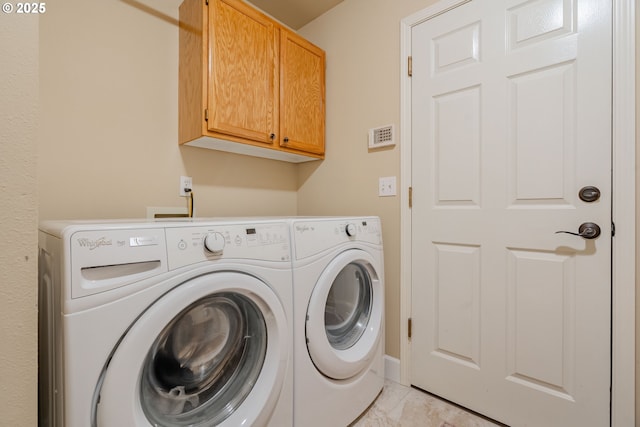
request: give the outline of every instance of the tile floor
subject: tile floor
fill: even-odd
[[[440,399],[414,388],[406,387],[392,381],[387,380],[383,390],[376,400],[360,418],[350,425],[350,427],[495,427],[499,425],[478,416]]]

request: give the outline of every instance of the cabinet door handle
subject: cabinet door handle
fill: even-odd
[[[272,141],[274,140],[276,135],[274,134],[276,133],[271,133],[269,137]]]
[[[286,138],[285,136],[284,141],[285,144],[289,142],[289,138],[287,136]]]

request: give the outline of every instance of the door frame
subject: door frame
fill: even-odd
[[[636,88],[635,79],[636,41],[635,0],[612,0],[613,13],[612,104],[612,151],[613,174],[612,215],[617,232],[612,244],[612,365],[611,426],[634,425],[636,396],[635,390],[636,302],[636,135]],[[411,53],[411,28],[472,0],[441,0],[435,4],[405,18],[400,22],[401,51],[400,60],[401,112],[400,116],[401,134],[401,179],[404,189],[401,193],[400,345],[400,383],[410,386],[411,358],[411,345],[408,336],[408,320],[411,316],[411,266],[412,228],[408,189],[411,185],[411,87],[407,59]]]

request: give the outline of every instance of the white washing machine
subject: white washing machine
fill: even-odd
[[[323,426],[344,427],[356,419],[375,399],[384,386],[384,289],[383,250],[380,220],[376,217],[353,218],[301,218],[292,220],[294,299],[294,425],[301,427]]]
[[[195,220],[183,222],[42,222],[39,234],[40,257],[39,292],[40,326],[39,425],[59,427],[226,426],[291,426],[293,414],[292,327],[292,287],[290,229],[285,221],[257,220]]]

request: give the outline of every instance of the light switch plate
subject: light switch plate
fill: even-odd
[[[381,197],[397,196],[396,185],[396,175],[391,177],[379,177],[379,190],[378,195]]]

